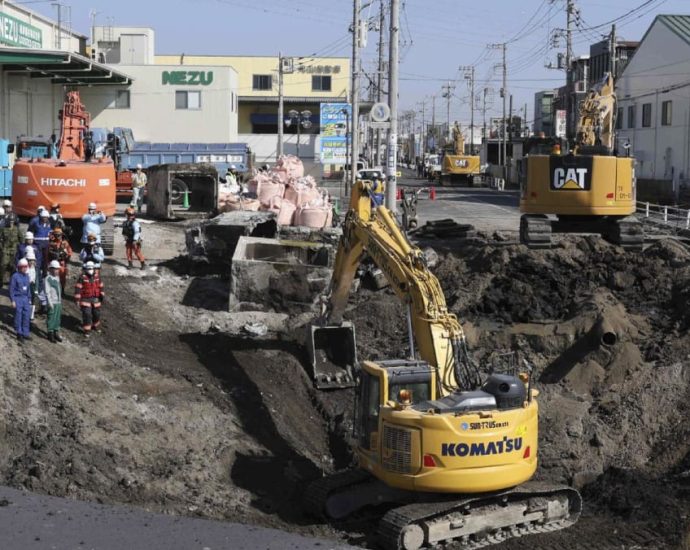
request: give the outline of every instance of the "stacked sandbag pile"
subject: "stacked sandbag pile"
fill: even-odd
[[[222,189],[223,185],[219,186],[219,210],[223,211],[244,209],[271,211],[275,213],[278,225],[287,225],[304,226],[312,228],[321,228],[330,226],[332,221],[332,205],[327,191],[319,189],[316,182],[312,176],[304,176],[304,167],[300,159],[291,155],[280,156],[275,166],[267,172],[255,171],[248,182],[244,198],[240,198],[240,194],[228,192]]]

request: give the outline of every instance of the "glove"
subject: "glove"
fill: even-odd
[[[101,295],[100,298],[99,297],[101,303],[104,303],[105,299],[105,296],[103,295]]]

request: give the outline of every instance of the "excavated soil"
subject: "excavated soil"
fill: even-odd
[[[20,348],[12,337],[10,312],[5,291],[0,296],[0,403],[5,413],[0,421],[0,482],[38,492],[95,501],[125,503],[157,511],[232,520],[341,539],[370,547],[373,524],[365,518],[336,528],[314,522],[301,511],[300,495],[307,480],[348,466],[354,394],[351,390],[317,392],[305,372],[306,356],[300,341],[309,313],[227,312],[227,281],[218,275],[188,277],[172,259],[183,250],[183,227],[159,223],[144,227],[155,270],[127,271],[118,259],[103,268],[108,299],[104,307],[105,331],[84,343],[78,332],[77,308],[68,303],[64,321],[67,342],[58,347],[35,335],[33,343]],[[690,290],[690,253],[675,241],[659,241],[639,253],[625,253],[597,239],[568,237],[551,251],[535,251],[500,241],[477,240],[443,253],[436,268],[450,308],[462,321],[476,360],[486,362],[506,351],[516,351],[534,366],[533,377],[540,394],[540,479],[577,486],[585,499],[585,513],[576,528],[509,542],[496,548],[680,548],[689,543],[690,485],[690,428],[688,422],[690,375]],[[345,317],[356,323],[359,359],[401,356],[408,345],[404,309],[390,290],[360,290],[352,295]],[[253,338],[242,328],[248,323],[265,323],[268,334]],[[614,333],[616,341],[602,344],[601,332]],[[43,320],[34,334],[43,333]]]

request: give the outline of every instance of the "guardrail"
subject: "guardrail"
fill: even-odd
[[[657,224],[675,227],[677,229],[690,229],[690,209],[683,209],[671,206],[654,204],[647,202],[642,202],[636,201],[636,214],[644,221]]]

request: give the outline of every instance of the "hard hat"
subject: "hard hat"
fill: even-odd
[[[41,205],[40,204],[37,208],[37,213],[39,213],[39,215],[41,211],[45,210],[45,207]]]
[[[4,199],[6,200],[3,200],[3,207],[11,207],[12,202],[8,199]]]
[[[45,209],[41,211],[39,215],[41,219],[42,218],[49,218],[50,216],[49,212]]]
[[[28,262],[26,258],[23,258],[19,260],[17,266],[20,267],[28,267]]]
[[[88,209],[91,210],[96,210],[97,206],[95,202],[91,202],[90,204],[89,202]]]
[[[29,231],[28,230],[25,234],[25,240],[32,240],[34,239],[34,235],[33,232]]]
[[[49,268],[55,269],[59,269],[61,267],[59,262],[56,260],[52,260],[49,264]]]
[[[129,207],[127,208],[126,208],[124,212],[126,216],[135,216],[135,211],[133,208]]]
[[[6,215],[5,214],[5,209],[1,207],[0,208],[0,216]]]
[[[97,236],[93,233],[89,233],[87,236],[87,240],[90,241],[97,241]]]
[[[25,254],[25,258],[28,260],[35,260],[36,258],[33,248],[27,248]]]
[[[229,169],[234,170],[236,169],[236,166],[234,165],[230,165]]]
[[[136,165],[137,170],[138,169],[142,169],[142,165],[140,163]]]
[[[58,203],[54,203],[52,204],[51,205],[51,209],[58,209],[60,208],[60,204]]]
[[[55,227],[52,231],[53,234],[58,235],[62,235],[63,233],[62,228],[58,227]]]
[[[95,265],[93,261],[88,261],[83,265],[83,269],[87,270],[90,269],[94,269],[95,267]]]

